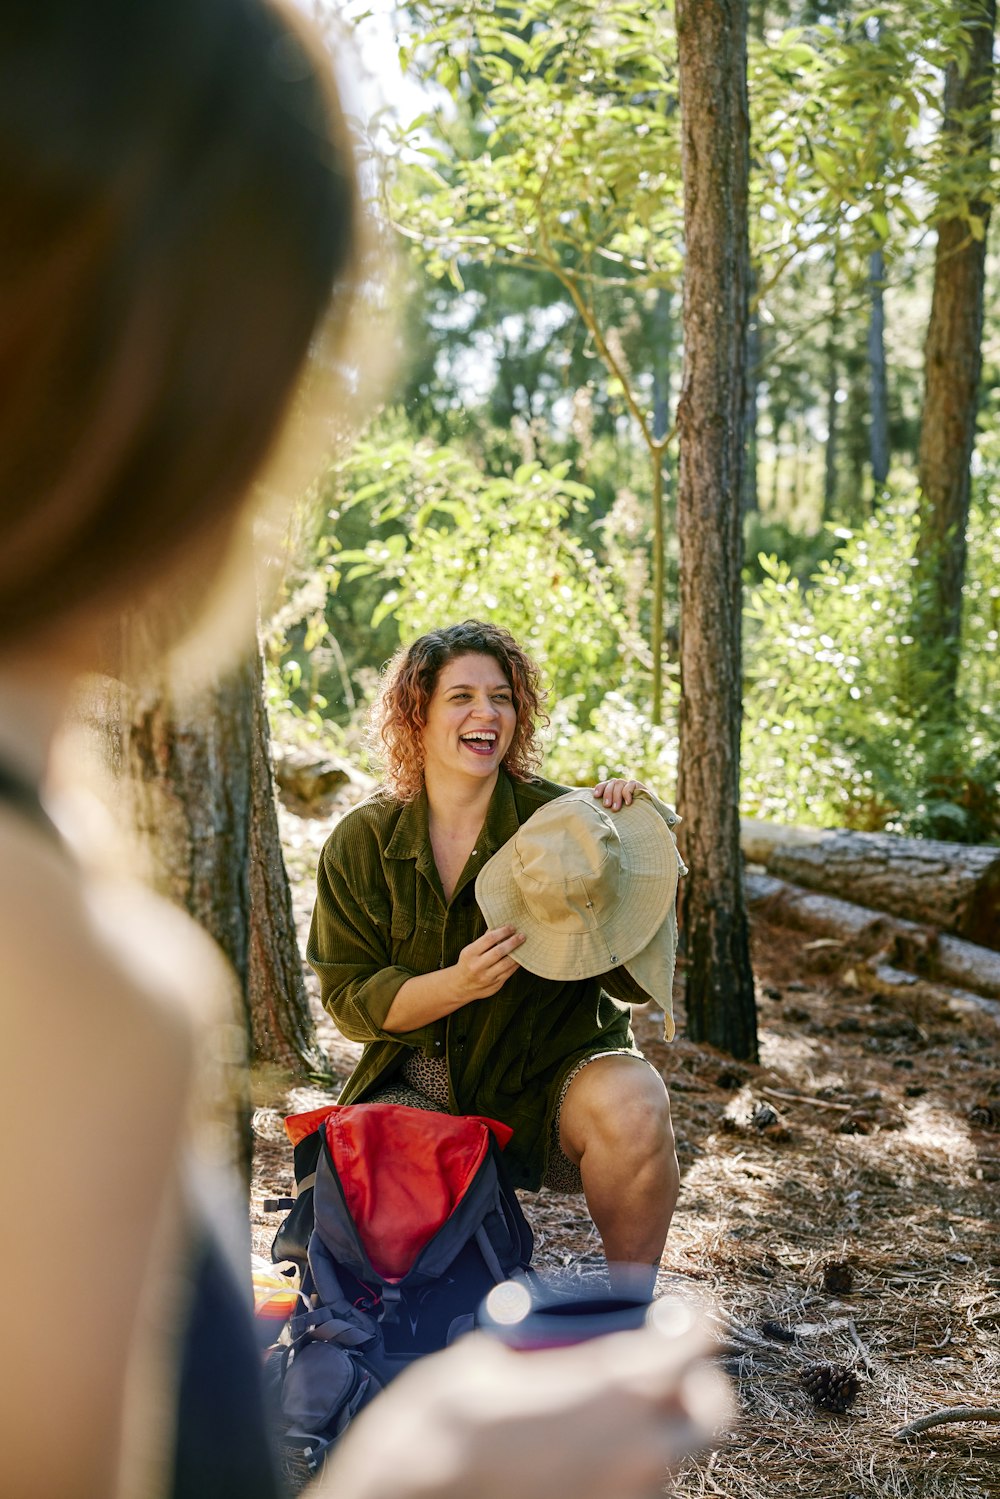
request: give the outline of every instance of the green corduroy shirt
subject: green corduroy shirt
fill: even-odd
[[[389,1033],[382,1027],[398,990],[407,979],[455,964],[461,950],[487,930],[475,900],[474,885],[479,869],[539,807],[568,790],[546,780],[515,781],[501,770],[480,837],[447,903],[430,847],[426,794],[407,805],[382,792],[349,811],[334,829],[322,852],[307,957],[320,980],[323,1002],[346,1038],[364,1043],[364,1051],[340,1098],[343,1103],[365,1101],[401,1069],[411,1047],[447,1061],[451,1108],[456,1113],[485,1115],[506,1122],[515,1131],[504,1155],[516,1186],[536,1191],[545,1172],[554,1117],[563,1080],[574,1064],[594,1051],[625,1048],[637,1051],[630,1026],[628,1005],[648,998],[623,967],[595,979],[561,982],[542,979],[520,968],[494,996],[466,1004],[446,1017],[407,1033]]]

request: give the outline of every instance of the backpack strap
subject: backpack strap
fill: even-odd
[[[378,1342],[379,1336],[377,1319],[361,1308],[354,1306],[343,1291],[333,1260],[322,1241],[315,1234],[311,1237],[309,1259],[302,1279],[301,1292],[307,1303],[307,1309],[293,1315],[289,1322],[289,1331],[294,1346],[311,1339],[334,1342],[346,1348],[359,1349],[370,1348]]]
[[[480,1223],[475,1232],[475,1241],[489,1270],[498,1285],[508,1279],[508,1274],[503,1267],[484,1226]]]
[[[293,1346],[309,1339],[335,1342],[346,1348],[364,1348],[376,1341],[377,1333],[364,1331],[357,1323],[344,1317],[343,1312],[350,1309],[345,1301],[342,1307],[322,1306],[294,1315],[289,1322],[289,1330]]]

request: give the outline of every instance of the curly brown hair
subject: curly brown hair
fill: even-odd
[[[517,726],[502,765],[514,779],[529,780],[540,758],[535,741],[538,726],[548,721],[543,708],[545,694],[540,682],[540,670],[505,628],[475,620],[469,620],[425,634],[395,654],[385,668],[380,689],[369,715],[369,744],[375,756],[383,762],[386,788],[401,802],[413,801],[424,785],[422,731],[426,723],[427,708],[442,668],[451,660],[471,653],[493,657],[511,685]]]

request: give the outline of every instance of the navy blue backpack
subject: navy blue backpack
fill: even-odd
[[[506,1173],[501,1152],[512,1131],[496,1121],[386,1104],[333,1106],[285,1121],[294,1148],[297,1196],[273,1243],[272,1259],[296,1263],[300,1273],[300,1309],[290,1319],[282,1340],[268,1351],[266,1369],[275,1402],[286,1477],[315,1474],[354,1415],[403,1368],[425,1354],[441,1349],[474,1325],[476,1310],[493,1285],[527,1272],[533,1247],[531,1231]]]

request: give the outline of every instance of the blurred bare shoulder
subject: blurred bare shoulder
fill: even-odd
[[[57,1299],[62,1308],[59,1359],[27,1360],[0,1407],[0,1447],[8,1492],[72,1496],[117,1492],[120,1420],[133,1361],[140,1310],[169,1246],[172,1254],[183,1233],[178,1215],[177,1164],[188,1127],[200,997],[224,992],[225,968],[210,942],[182,915],[135,886],[85,879],[67,852],[27,823],[0,812],[0,993],[3,997],[4,1043],[0,1051],[0,1166],[21,1230],[0,1239],[0,1283],[14,1289],[30,1266],[32,1294],[11,1297],[9,1335],[24,1349],[37,1341],[37,1295]],[[46,1426],[55,1407],[71,1425],[55,1445]]]

